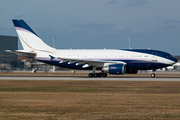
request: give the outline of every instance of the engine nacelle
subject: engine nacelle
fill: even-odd
[[[125,74],[126,72],[126,68],[124,64],[111,64],[113,65],[109,65],[106,67],[102,68],[102,71],[106,73],[113,74]]]

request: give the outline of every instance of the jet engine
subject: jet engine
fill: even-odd
[[[103,68],[102,69],[103,72],[111,74],[125,74],[126,72],[126,68],[124,64],[113,64],[109,65]]]

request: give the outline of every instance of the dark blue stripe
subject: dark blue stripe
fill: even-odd
[[[135,52],[146,53],[147,54],[151,54],[152,56],[153,53],[157,53],[158,56],[165,55],[169,55],[169,53],[163,52],[158,50],[144,49],[121,49],[123,50]]]
[[[126,66],[127,69],[142,70],[148,70],[157,69],[169,66],[169,65],[161,63],[154,62],[140,61],[134,61],[124,60],[126,61],[122,61],[127,63]],[[83,64],[81,65],[76,65],[77,62],[72,64],[68,64],[68,62],[60,63],[59,62],[61,61],[55,61],[41,60],[37,60],[48,64],[55,65],[61,67],[73,69],[83,69],[81,70],[85,69],[88,70],[92,70],[92,67],[84,68],[82,68]]]
[[[155,55],[168,59],[169,58],[164,57],[167,55],[171,56],[169,53],[157,50],[145,49],[122,49],[122,50],[135,52],[144,53],[152,55],[152,54]]]
[[[38,36],[26,23],[22,20],[12,20],[14,24],[15,28],[16,27],[22,28],[33,33],[37,36]]]
[[[169,53],[157,50],[143,49],[121,49],[123,50],[135,52],[146,53],[146,54],[150,54],[153,55],[151,54],[155,55],[165,58],[171,60],[175,62],[177,62],[177,59],[170,55]],[[168,56],[170,57],[167,57]]]

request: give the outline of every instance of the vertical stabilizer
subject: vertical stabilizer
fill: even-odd
[[[22,45],[25,51],[26,50],[50,50],[55,49],[51,47],[44,43],[34,31],[22,20],[12,20],[14,24],[16,30]]]

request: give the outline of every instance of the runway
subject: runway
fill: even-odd
[[[0,77],[0,80],[88,80],[92,81],[92,80],[96,81],[94,80],[101,81],[180,81],[180,78],[165,78],[167,77],[161,78],[148,78],[144,77],[143,79],[143,77],[139,78],[138,77],[136,78],[129,77],[131,78],[125,77],[127,78],[123,77],[124,78],[118,77],[108,77],[104,78],[102,77],[98,78],[97,76],[97,78],[81,77]]]

